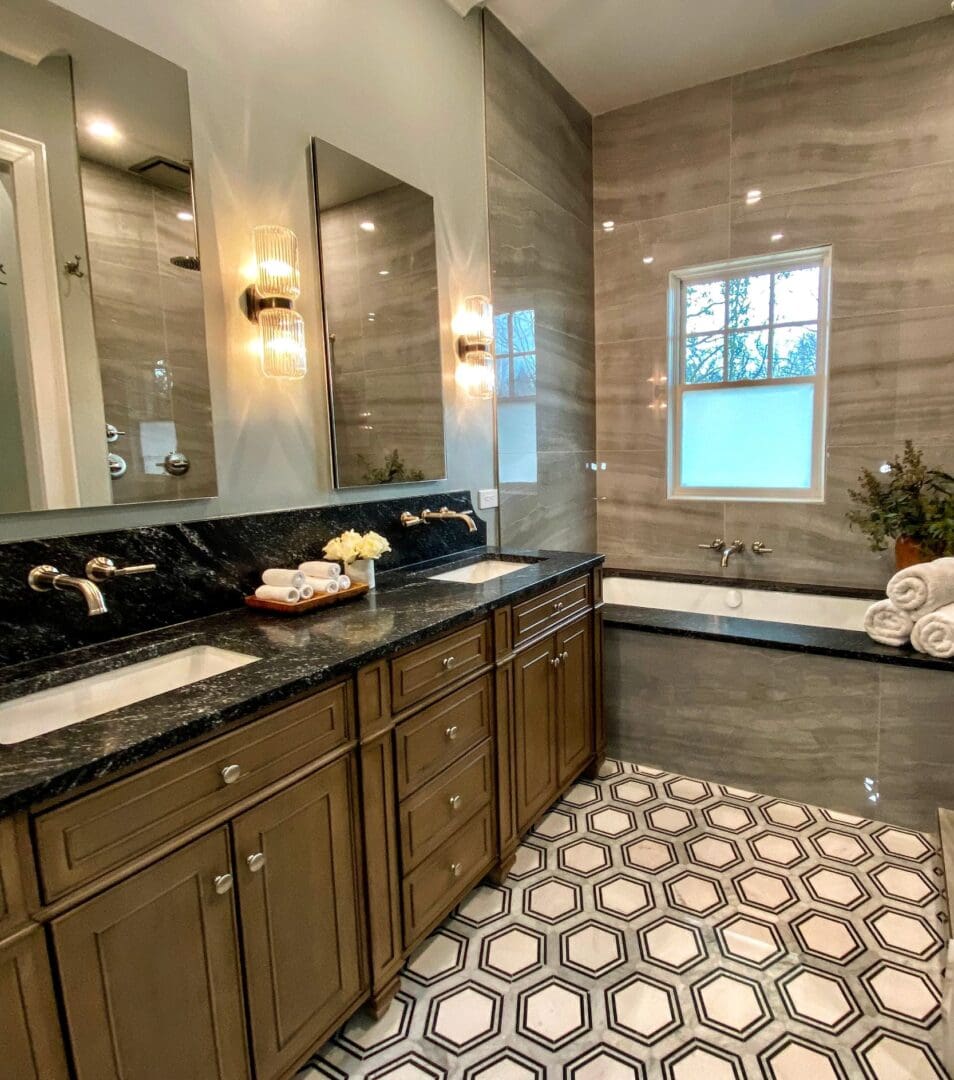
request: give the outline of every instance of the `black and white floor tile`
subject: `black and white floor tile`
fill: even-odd
[[[319,1052],[298,1080],[363,1077],[372,1080],[744,1080],[915,1080],[947,1077],[940,1058],[941,980],[948,926],[941,865],[934,837],[859,818],[625,763],[607,762],[600,780],[579,782],[526,839],[505,887],[478,887],[408,961],[400,994],[380,1022],[358,1014]]]

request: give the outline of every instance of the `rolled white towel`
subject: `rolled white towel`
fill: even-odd
[[[875,603],[867,610],[864,621],[865,632],[875,641],[882,644],[898,647],[907,643],[914,627],[914,620],[907,614],[898,610],[891,600],[886,599]]]
[[[906,612],[916,621],[922,616],[954,602],[954,556],[916,565],[900,571],[889,581],[886,591],[888,596],[899,610]]]
[[[937,658],[950,659],[954,656],[954,603],[942,607],[921,617],[915,624],[911,638],[912,645],[920,652]]]
[[[307,561],[299,564],[299,570],[307,577],[337,579],[341,574],[342,569],[340,564],[326,561]]]
[[[340,587],[340,578],[327,578],[307,577],[305,580],[308,587],[312,590],[312,594],[334,594],[338,592]]]
[[[342,574],[338,579],[339,590],[344,591],[351,588],[352,584],[351,578],[346,574]]]
[[[270,586],[295,588],[300,590],[305,583],[306,575],[299,570],[275,568],[268,568],[262,574],[262,580],[265,585]]]
[[[289,586],[260,585],[255,591],[255,595],[258,599],[292,605],[300,601],[299,589]]]
[[[309,583],[308,585],[307,578],[305,582],[299,589],[299,597],[300,601],[306,601],[312,599],[315,594],[315,589]]]

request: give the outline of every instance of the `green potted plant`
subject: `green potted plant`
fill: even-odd
[[[886,463],[880,476],[865,467],[859,475],[859,489],[848,491],[854,507],[846,514],[851,528],[856,528],[867,536],[872,550],[878,552],[885,550],[892,539],[895,544],[896,562],[898,569],[954,553],[954,477],[940,469],[926,466],[922,451],[906,440],[902,455]]]

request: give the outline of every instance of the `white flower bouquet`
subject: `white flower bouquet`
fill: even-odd
[[[347,530],[327,543],[322,550],[328,560],[341,563],[352,581],[362,582],[374,589],[374,561],[391,550],[389,542],[378,533],[370,531],[362,535],[354,530]]]

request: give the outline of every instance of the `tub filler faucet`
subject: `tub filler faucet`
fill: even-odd
[[[707,544],[699,544],[698,548],[717,551],[721,553],[721,565],[723,569],[728,568],[730,559],[733,555],[742,553],[745,549],[745,543],[740,539],[735,540],[732,544],[726,545],[724,539],[720,537]]]

